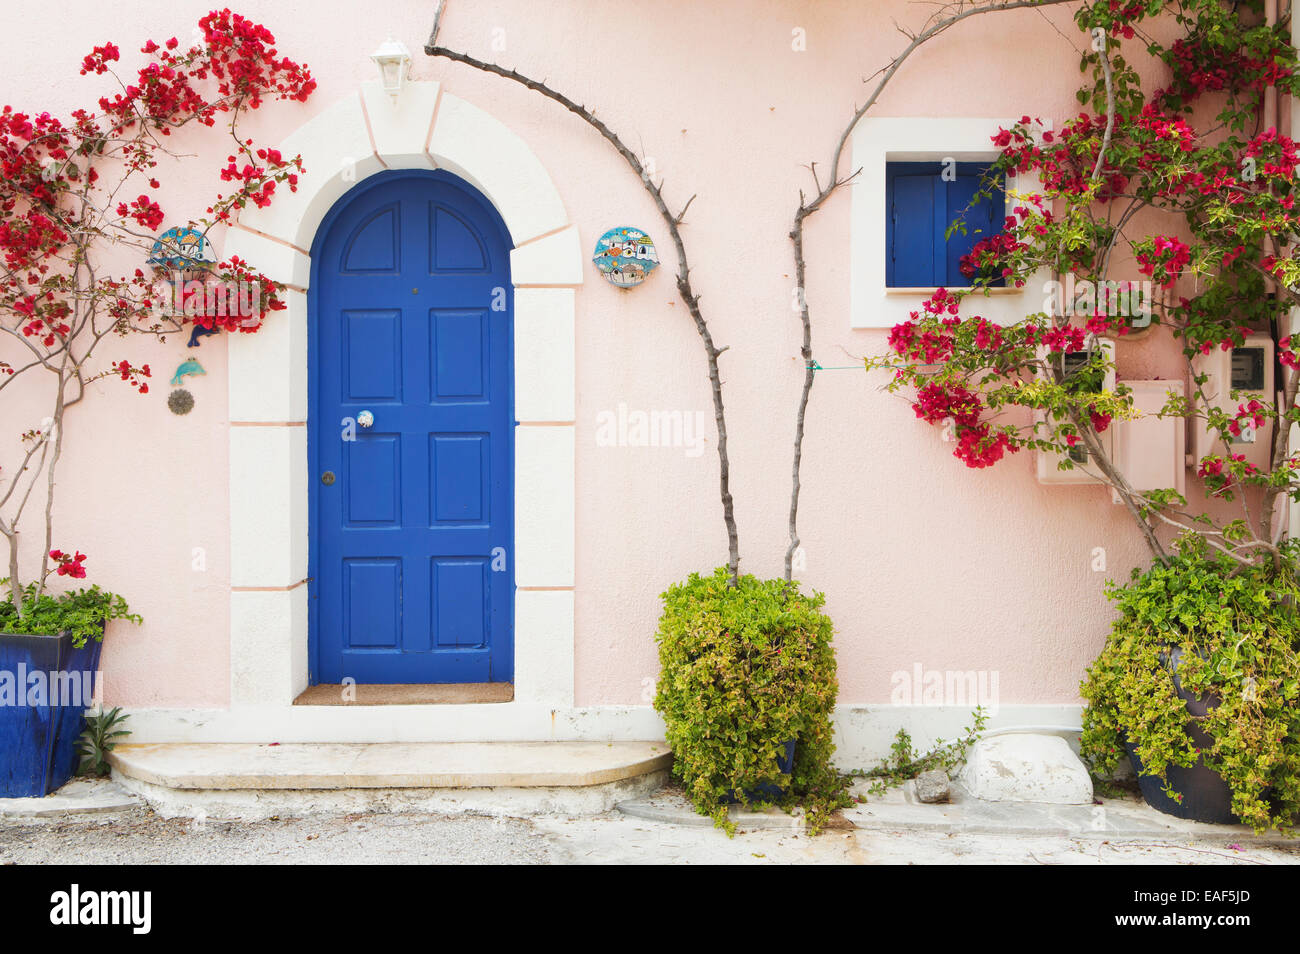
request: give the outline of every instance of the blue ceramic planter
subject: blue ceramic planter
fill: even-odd
[[[750,802],[766,801],[775,802],[784,797],[789,776],[792,774],[797,740],[791,739],[784,743],[782,753],[778,757],[778,767],[785,779],[785,785],[780,785],[773,783],[763,783],[753,788],[745,791],[745,801]],[[741,801],[733,790],[727,794],[727,800],[733,803],[737,803]]]
[[[73,648],[71,635],[45,636],[0,633],[0,797],[41,797],[59,788],[75,774],[79,761],[75,745],[84,727],[84,714],[94,689],[102,642],[92,638],[80,649]]]
[[[1168,765],[1166,773],[1170,786],[1184,797],[1180,802],[1166,795],[1159,777],[1147,774],[1134,746],[1125,736],[1124,742],[1145,801],[1158,811],[1177,817],[1211,824],[1238,824],[1239,820],[1231,808],[1232,793],[1229,784],[1201,760],[1191,767]],[[1170,667],[1176,694],[1185,701],[1190,716],[1204,717],[1219,701],[1210,695],[1196,696],[1184,688],[1179,677],[1178,670],[1183,654],[1181,647],[1171,646],[1161,656],[1162,663]],[[1188,726],[1189,735],[1197,747],[1204,749],[1213,745],[1213,739],[1193,723]]]

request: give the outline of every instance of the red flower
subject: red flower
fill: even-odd
[[[61,576],[67,576],[78,579],[85,578],[86,573],[83,565],[87,557],[79,551],[71,555],[57,549],[50,551],[50,557],[56,562],[55,573]]]

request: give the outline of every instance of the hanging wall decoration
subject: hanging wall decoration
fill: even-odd
[[[168,408],[176,415],[186,415],[193,409],[195,401],[191,392],[185,389],[176,389],[171,392],[167,401]]]
[[[173,312],[177,314],[185,310],[185,305],[194,281],[204,282],[212,267],[217,261],[212,245],[204,233],[192,224],[187,226],[171,228],[161,234],[152,247],[146,263],[157,269],[173,272],[169,291]],[[186,348],[200,347],[201,338],[218,333],[220,329],[216,327],[205,327],[194,324]]]
[[[593,262],[606,280],[619,287],[628,288],[638,285],[659,265],[656,248],[651,238],[642,230],[631,227],[620,227],[607,230],[597,242]]]
[[[191,358],[182,362],[178,367],[170,382],[173,387],[179,387],[186,376],[206,375],[206,371],[196,359]]]
[[[149,265],[159,268],[187,271],[207,269],[217,261],[210,242],[202,231],[192,226],[172,228],[161,234],[155,242],[147,259]]]
[[[218,334],[221,329],[215,326],[206,328],[201,325],[195,324],[192,329],[187,347],[192,348],[200,346],[200,338],[216,334]]]

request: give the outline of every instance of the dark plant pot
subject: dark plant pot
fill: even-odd
[[[745,791],[745,801],[750,802],[766,801],[773,802],[777,801],[784,797],[788,783],[788,778],[792,774],[797,740],[792,739],[785,742],[783,746],[783,751],[778,757],[778,767],[786,780],[784,784],[780,785],[773,783],[763,783]],[[733,790],[727,793],[727,801],[737,804],[741,801]]]
[[[1207,767],[1200,758],[1192,767],[1167,766],[1166,773],[1170,787],[1183,796],[1181,802],[1165,795],[1159,777],[1146,774],[1135,747],[1126,737],[1124,741],[1143,796],[1149,805],[1161,812],[1185,819],[1214,824],[1238,824],[1240,819],[1231,811],[1231,787],[1218,773]],[[1181,647],[1171,647],[1166,657],[1171,663],[1175,690],[1192,716],[1203,716],[1220,701],[1211,695],[1194,696],[1182,687],[1177,671],[1182,655]],[[1198,748],[1204,749],[1213,745],[1213,739],[1193,723],[1188,728],[1189,735]]]
[[[102,642],[92,638],[80,649],[73,648],[71,635],[49,636],[0,633],[0,797],[40,797],[58,789],[74,775],[80,760],[75,745],[84,728],[84,714],[94,689]]]

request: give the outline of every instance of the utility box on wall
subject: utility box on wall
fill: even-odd
[[[1123,384],[1130,389],[1133,406],[1142,416],[1134,420],[1114,421],[1110,429],[1115,431],[1113,458],[1117,468],[1134,490],[1141,492],[1172,487],[1181,494],[1185,492],[1185,475],[1186,433],[1182,416],[1160,418],[1155,416],[1166,405],[1170,390],[1181,392],[1181,384],[1167,380],[1124,380]],[[1112,490],[1112,499],[1118,504],[1122,498]]]
[[[1238,405],[1248,403],[1252,398],[1262,401],[1271,400],[1274,393],[1274,346],[1271,337],[1265,334],[1253,334],[1245,337],[1243,345],[1226,351],[1216,349],[1208,355],[1198,355],[1192,361],[1191,374],[1195,376],[1206,375],[1207,379],[1201,389],[1210,405],[1233,416]],[[1247,428],[1227,446],[1217,431],[1208,427],[1203,421],[1193,419],[1191,423],[1193,456],[1189,464],[1195,468],[1205,455],[1228,452],[1245,455],[1247,461],[1261,469],[1269,469],[1272,452],[1272,421],[1257,431]],[[1199,411],[1204,412],[1204,404],[1196,397],[1194,380],[1188,382],[1188,396]],[[1235,401],[1230,394],[1235,390],[1242,392]]]
[[[1067,453],[1075,466],[1069,469],[1059,469],[1063,454],[1040,450],[1036,455],[1037,478],[1040,483],[1058,485],[1097,484],[1104,482],[1091,460],[1091,456],[1081,442]],[[1040,354],[1040,360],[1058,362],[1067,380],[1079,367],[1087,362],[1090,351],[1051,355],[1045,352]],[[1103,390],[1115,389],[1114,350],[1115,346],[1113,340],[1093,338],[1089,343],[1090,348],[1102,348],[1105,352],[1108,366],[1102,385]],[[1098,436],[1107,454],[1111,453],[1113,434],[1113,428],[1109,428]],[[1045,420],[1045,415],[1040,412],[1035,418],[1039,421]]]

